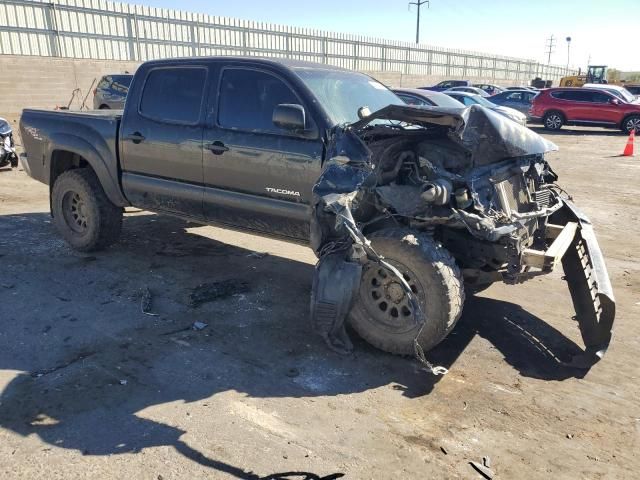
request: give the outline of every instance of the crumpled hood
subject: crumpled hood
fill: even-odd
[[[351,125],[355,131],[360,131],[376,119],[399,121],[422,126],[427,128],[437,126],[450,128],[449,137],[463,147],[469,153],[471,166],[480,166],[495,163],[509,158],[543,154],[550,151],[558,150],[557,146],[531,130],[499,114],[479,105],[474,105],[466,108],[420,107],[406,105],[390,105],[373,113],[369,116]]]

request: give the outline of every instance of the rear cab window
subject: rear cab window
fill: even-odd
[[[139,105],[139,114],[153,120],[169,123],[188,124],[193,125],[199,123],[203,100],[203,94],[206,81],[207,71],[205,67],[178,66],[152,69],[146,77]]]
[[[267,72],[246,68],[233,68],[224,68],[221,75],[219,91],[217,122],[220,127],[240,130],[282,134],[287,132],[277,127],[272,121],[274,109],[281,104],[301,104],[300,100],[288,85],[281,79]]]

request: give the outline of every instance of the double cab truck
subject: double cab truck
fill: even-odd
[[[118,241],[125,207],[131,206],[201,222],[309,244],[318,257],[311,302],[311,322],[332,349],[344,351],[352,348],[344,327],[346,323],[373,345],[392,354],[412,354],[433,348],[455,327],[466,297],[499,280],[513,285],[563,266],[586,349],[570,362],[576,366],[589,366],[602,357],[610,341],[616,307],[607,271],[591,223],[566,196],[544,155],[557,147],[529,129],[480,106],[454,108],[408,106],[383,85],[367,75],[325,65],[288,60],[233,57],[152,60],[140,66],[132,80],[123,111],[106,110],[87,112],[24,110],[20,125],[26,155],[22,159],[27,174],[49,186],[51,211],[56,229],[75,250],[100,250]]]

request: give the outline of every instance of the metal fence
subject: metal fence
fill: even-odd
[[[293,58],[329,64],[362,71],[398,72],[409,75],[429,75],[462,78],[470,77],[503,80],[526,83],[534,77],[556,80],[570,72],[566,67],[550,66],[530,60],[434,47],[403,42],[368,38],[356,35],[333,33],[208,15],[96,0],[0,0],[0,54],[27,55],[137,61],[180,56],[229,55],[249,55]]]

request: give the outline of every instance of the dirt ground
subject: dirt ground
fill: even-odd
[[[54,231],[48,213],[48,188],[28,178],[22,170],[0,170],[0,479],[113,478],[150,479],[209,478],[343,478],[353,479],[482,478],[468,463],[488,456],[497,478],[611,479],[636,478],[640,465],[640,327],[637,322],[640,311],[640,158],[618,158],[627,138],[615,131],[575,129],[548,136],[561,150],[548,156],[563,185],[592,219],[608,264],[618,306],[614,341],[604,360],[587,372],[565,368],[560,363],[579,351],[581,341],[561,271],[519,286],[495,285],[467,302],[462,320],[448,339],[428,355],[431,360],[450,369],[445,377],[434,377],[420,369],[415,360],[384,354],[355,339],[355,354],[345,357],[332,353],[311,331],[308,315],[314,257],[308,248],[131,210],[125,217],[122,241],[107,251],[85,256],[71,251]],[[199,284],[229,280],[219,299],[194,307],[192,293]],[[141,292],[150,289],[152,317],[141,312]],[[200,331],[189,328],[196,320],[209,325]],[[284,472],[306,472],[306,476],[279,477]]]

